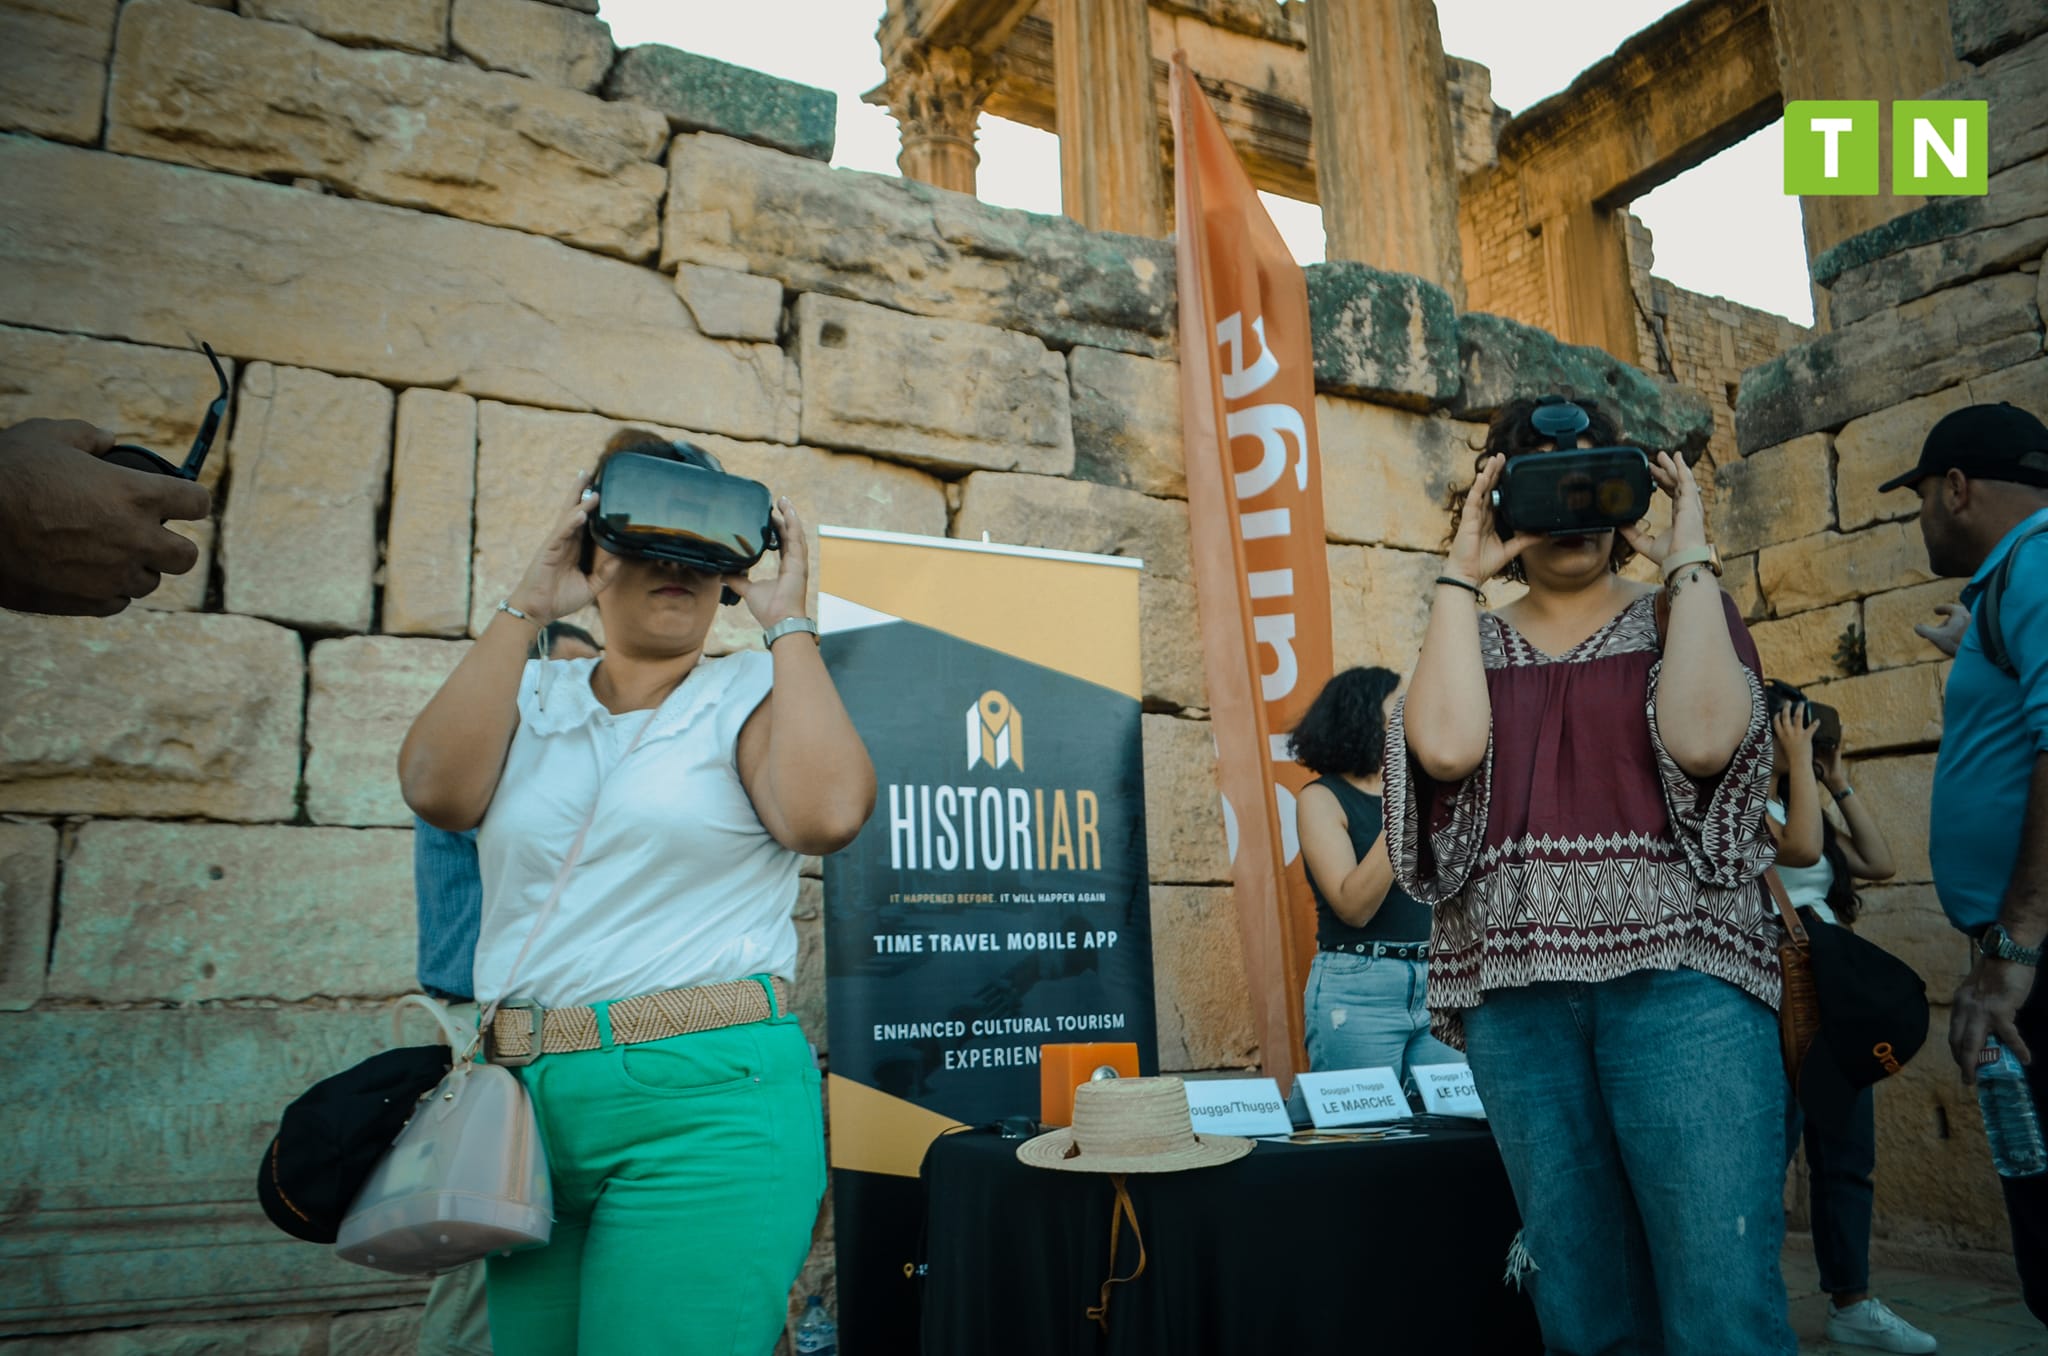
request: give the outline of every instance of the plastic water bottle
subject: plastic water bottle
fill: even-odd
[[[819,1295],[809,1295],[805,1314],[797,1326],[794,1339],[794,1351],[801,1356],[837,1356],[837,1330]]]
[[[1979,1065],[1977,1071],[1978,1096],[1996,1171],[2006,1178],[2032,1177],[2048,1172],[2048,1150],[2022,1065],[2000,1042],[1987,1036],[1986,1052],[1996,1058]]]

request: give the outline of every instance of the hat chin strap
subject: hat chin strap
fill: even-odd
[[[1087,1317],[1097,1322],[1103,1333],[1108,1331],[1108,1312],[1113,1286],[1135,1280],[1144,1273],[1147,1263],[1146,1251],[1132,1201],[1127,1190],[1125,1174],[1110,1174],[1115,1196],[1112,1212],[1109,1265],[1109,1275],[1100,1287],[1098,1305],[1088,1307],[1085,1312]],[[1129,1276],[1120,1277],[1115,1274],[1117,1251],[1122,1223],[1127,1218],[1139,1249],[1137,1265]]]

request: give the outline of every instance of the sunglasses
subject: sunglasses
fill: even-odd
[[[212,348],[202,341],[199,345],[210,363],[219,383],[220,393],[208,406],[200,430],[183,465],[175,465],[151,450],[134,445],[120,444],[113,447],[102,459],[125,468],[196,481],[218,432],[229,403],[230,387],[224,370]]]

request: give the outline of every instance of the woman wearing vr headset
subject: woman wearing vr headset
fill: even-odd
[[[1798,687],[1773,679],[1766,684],[1772,721],[1774,790],[1767,809],[1778,874],[1793,907],[1810,911],[1821,923],[1850,926],[1861,912],[1855,882],[1887,880],[1896,871],[1891,852],[1878,824],[1846,778],[1839,723],[1831,713],[1825,723]],[[1897,1314],[1869,1292],[1869,1256],[1876,1152],[1875,1087],[1864,1087],[1843,1124],[1824,1124],[1803,1114],[1798,1098],[1789,1100],[1786,1153],[1789,1159],[1803,1139],[1807,1153],[1812,1241],[1821,1286],[1829,1295],[1825,1334],[1830,1342],[1904,1353],[1934,1353],[1938,1341]],[[1839,831],[1824,810],[1824,794],[1844,821]]]
[[[629,429],[613,438],[594,474],[579,477],[521,580],[409,732],[399,760],[405,799],[426,821],[451,831],[477,826],[485,910],[474,970],[478,1001],[499,1005],[486,1027],[485,1057],[513,1066],[535,1103],[552,1176],[556,1222],[546,1247],[489,1260],[489,1310],[495,1349],[503,1353],[769,1351],[783,1328],[787,1292],[805,1257],[825,1180],[818,1070],[789,1004],[798,948],[791,916],[802,855],[834,852],[854,839],[874,805],[874,770],[824,667],[806,610],[810,539],[786,497],[771,512],[783,545],[776,577],[750,581],[744,569],[767,543],[770,509],[759,485],[725,475],[702,449]],[[602,659],[543,663],[528,658],[537,628],[595,602],[604,627]],[[742,600],[766,633],[767,649],[709,658],[704,648],[723,595]],[[654,552],[702,559],[706,541],[723,541],[731,572],[688,567]],[[752,504],[755,521],[731,520],[732,505]]]
[[[1428,999],[1437,1036],[1465,1049],[1525,1223],[1513,1268],[1529,1289],[1550,1351],[1778,1356],[1795,1350],[1780,1269],[1785,1088],[1774,1009],[1780,998],[1779,922],[1756,882],[1773,855],[1763,824],[1771,746],[1756,652],[1736,611],[1716,584],[1699,489],[1683,459],[1659,452],[1649,472],[1672,503],[1672,526],[1653,537],[1641,521],[1537,534],[1499,530],[1493,493],[1519,459],[1618,443],[1618,430],[1596,405],[1553,398],[1511,401],[1491,422],[1473,486],[1453,508],[1451,539],[1411,687],[1390,722],[1386,768],[1387,831],[1398,881],[1434,909]],[[1657,591],[1617,573],[1638,552],[1660,566],[1670,609],[1660,625]],[[1526,596],[1487,612],[1479,590],[1502,574],[1527,583]],[[1625,493],[1609,524],[1642,509]]]

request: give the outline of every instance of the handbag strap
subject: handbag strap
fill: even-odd
[[[1767,888],[1775,903],[1793,943],[1802,950],[1809,947],[1809,937],[1796,909],[1792,906],[1787,892],[1774,866],[1767,868],[1763,878]]]
[[[462,1062],[472,1059],[481,1048],[485,1032],[489,1030],[498,1008],[512,989],[535,943],[550,920],[564,891],[568,877],[578,861],[595,818],[605,782],[631,755],[654,722],[659,706],[647,712],[647,718],[613,766],[600,780],[589,806],[570,845],[547,898],[501,987],[501,996],[491,1001],[479,1014],[476,1033],[462,1054]]]

